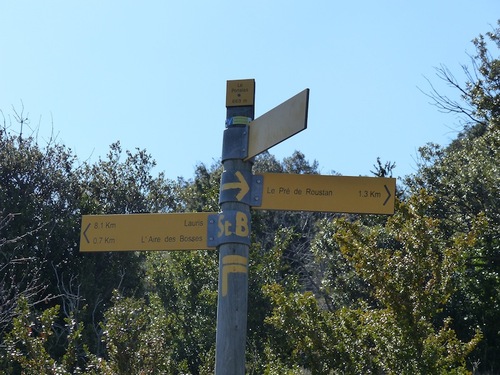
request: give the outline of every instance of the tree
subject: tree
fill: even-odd
[[[46,288],[41,282],[40,277],[40,267],[32,264],[35,259],[31,258],[21,257],[12,252],[2,251],[2,246],[12,245],[21,240],[26,236],[32,235],[32,232],[27,232],[16,237],[8,239],[4,237],[0,237],[0,252],[2,255],[0,262],[0,305],[2,306],[0,310],[0,336],[3,335],[4,330],[14,318],[17,302],[21,297],[35,301],[35,304],[40,302],[39,297]],[[3,229],[7,227],[14,219],[16,215],[11,213],[5,216],[0,214],[0,236]],[[25,268],[31,269],[31,274],[25,275],[21,270]]]
[[[214,356],[208,355],[215,352],[215,331],[217,296],[218,268],[218,254],[213,251],[182,251],[180,252],[158,252],[147,254],[146,273],[149,293],[156,295],[161,306],[161,312],[165,319],[165,329],[169,335],[168,347],[170,352],[169,359],[177,373],[187,373],[198,374],[204,366],[213,367]]]
[[[129,297],[125,298],[115,292],[112,300],[112,304],[105,314],[105,319],[102,324],[104,332],[104,340],[108,360],[105,362],[101,360],[101,372],[107,374],[152,374],[174,374],[181,370],[173,360],[172,333],[169,329],[170,317],[166,314],[157,295],[150,294],[147,301],[142,298],[138,299]]]
[[[14,117],[21,129],[17,135],[11,130],[16,124],[7,124],[4,116],[4,126],[0,130],[0,205],[1,209],[0,242],[1,253],[0,260],[0,300],[2,304],[1,313],[0,340],[11,322],[19,299],[25,297],[31,307],[50,307],[60,295],[54,275],[54,270],[65,266],[76,254],[76,240],[78,236],[78,208],[79,193],[76,174],[73,169],[75,159],[67,149],[51,141],[43,148],[39,147],[32,136],[25,136],[28,122],[22,111],[15,113]]]
[[[465,85],[460,83],[446,66],[437,67],[437,76],[460,94],[460,101],[453,99],[441,94],[431,84],[431,92],[427,94],[432,100],[432,102],[441,112],[458,114],[462,120],[466,131],[482,132],[486,129],[498,128],[500,124],[500,60],[491,54],[491,46],[500,49],[500,19],[496,28],[484,35],[480,35],[472,41],[476,49],[476,55],[470,56],[472,68],[466,65],[461,65],[466,77]]]
[[[171,211],[176,204],[173,191],[175,187],[171,181],[166,180],[163,173],[153,176],[152,172],[156,164],[153,158],[144,150],[136,149],[134,153],[128,150],[124,153],[118,141],[110,146],[110,151],[105,159],[100,159],[94,164],[86,164],[81,167],[80,184],[81,197],[78,210],[82,214],[117,214]],[[115,289],[119,290],[124,297],[141,296],[145,293],[145,254],[137,252],[80,254],[72,261],[73,269],[65,275],[66,289],[79,289],[74,295],[79,302],[80,318],[84,321],[85,329],[84,334],[91,350],[96,354],[103,355],[104,351],[101,341],[103,332],[99,324],[104,317],[104,313]],[[79,305],[73,301],[72,306]],[[97,285],[94,280],[100,280]],[[72,285],[67,284],[72,280]]]
[[[424,188],[435,198],[428,208],[433,216],[440,219],[440,227],[450,236],[457,232],[468,233],[476,231],[477,240],[474,245],[464,249],[466,259],[464,271],[456,276],[458,289],[448,303],[446,313],[453,317],[453,326],[461,337],[467,337],[479,325],[485,337],[472,356],[481,369],[494,372],[500,371],[500,362],[497,356],[500,326],[500,257],[500,183],[500,128],[499,124],[500,102],[500,60],[498,53],[500,46],[500,27],[473,40],[477,53],[471,57],[472,68],[463,65],[467,80],[464,84],[460,84],[446,67],[438,68],[438,76],[461,94],[461,101],[452,100],[433,89],[429,95],[440,110],[461,115],[465,128],[447,148],[429,144],[421,148],[419,168],[416,174],[407,178],[405,182],[411,195]]]
[[[481,338],[480,331],[463,341],[457,337],[449,318],[440,316],[440,312],[454,291],[453,275],[461,270],[463,250],[474,241],[473,233],[449,238],[440,230],[438,221],[426,215],[426,208],[432,198],[423,193],[410,198],[408,202],[399,204],[395,215],[383,225],[367,226],[359,221],[352,222],[343,218],[322,222],[323,229],[315,239],[318,253],[336,251],[336,244],[330,250],[322,235],[328,230],[333,234],[343,256],[350,263],[360,279],[369,286],[353,300],[343,298],[347,303],[342,306],[342,300],[337,300],[333,310],[322,309],[312,294],[298,290],[286,292],[280,285],[269,286],[266,290],[273,303],[272,313],[265,321],[276,329],[272,347],[279,360],[291,367],[296,365],[310,370],[314,373],[345,373],[451,374],[466,373],[466,358]],[[331,296],[335,298],[341,294],[336,293]]]
[[[101,322],[106,307],[111,299],[113,290],[118,289],[127,296],[143,292],[144,255],[138,253],[116,254],[80,254],[78,248],[81,215],[93,213],[120,213],[160,211],[169,211],[174,204],[171,191],[175,184],[166,181],[163,175],[154,178],[151,172],[155,164],[151,157],[145,151],[127,152],[125,160],[120,160],[122,152],[118,144],[112,145],[107,160],[100,160],[94,165],[84,163],[77,166],[77,159],[67,148],[53,140],[41,148],[34,137],[26,136],[27,121],[22,111],[14,117],[24,129],[17,134],[12,130],[14,125],[6,122],[0,130],[0,196],[1,218],[0,233],[2,254],[0,260],[0,297],[1,303],[0,352],[3,348],[3,333],[11,328],[19,297],[25,297],[33,313],[60,305],[54,327],[55,339],[48,350],[54,359],[62,357],[67,349],[65,345],[69,332],[63,320],[70,317],[83,325],[82,338],[93,353],[103,355]]]

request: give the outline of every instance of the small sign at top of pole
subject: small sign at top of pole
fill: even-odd
[[[254,106],[255,90],[255,79],[247,79],[243,80],[227,80],[226,101],[226,107],[250,106]]]

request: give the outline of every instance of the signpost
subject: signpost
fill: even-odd
[[[208,220],[210,213],[177,213],[173,214],[135,214],[113,215],[86,215],[82,217],[80,252],[125,251],[174,250],[216,249],[207,245],[208,240],[207,236]]]
[[[256,176],[255,177],[257,184],[262,183],[262,203],[253,209],[274,210],[313,211],[368,214],[392,214],[394,210],[394,202],[396,179],[390,178],[360,177],[287,174],[270,173]]]
[[[226,100],[226,107],[254,106],[255,86],[255,80],[251,79],[247,79],[245,80],[237,80],[227,81]]]
[[[246,161],[263,152],[303,130],[307,128],[307,120],[309,93],[309,89],[306,89],[253,121],[249,125],[249,135],[248,154],[245,159]]]
[[[259,175],[252,175],[252,160],[257,155],[307,128],[309,89],[303,91],[258,118],[254,120],[255,83],[254,79],[227,81],[226,102],[227,112],[222,151],[223,170],[219,195],[220,213],[179,213],[157,214],[101,215],[86,215],[82,217],[80,248],[81,252],[218,249],[219,253],[219,271],[215,371],[217,375],[241,375],[245,373],[245,345],[246,341],[249,249],[251,230],[251,209],[337,212],[367,214],[393,214],[396,185],[394,178],[378,178],[264,173]]]

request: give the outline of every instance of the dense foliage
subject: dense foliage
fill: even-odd
[[[438,76],[461,93],[460,101],[447,98],[431,87],[430,96],[439,109],[464,116],[463,131],[446,147],[430,144],[421,147],[418,171],[400,181],[395,215],[388,217],[295,212],[253,212],[250,255],[247,366],[248,374],[435,374],[500,373],[500,325],[500,60],[492,56],[500,47],[500,28],[474,39],[477,55],[471,57],[471,69],[464,65],[467,81],[461,85],[445,67],[438,68]],[[118,143],[111,145],[109,154],[96,162],[80,162],[70,150],[53,140],[42,146],[26,132],[27,122],[22,110],[6,117],[0,130],[0,374],[211,374],[214,369],[218,266],[218,252],[210,251],[79,254],[78,248],[81,214],[217,211],[221,165],[197,166],[193,179],[167,180],[162,173],[154,174],[155,162],[145,150],[123,151]],[[255,160],[255,172],[318,174],[318,162],[310,162],[298,151],[281,162],[266,152]],[[376,162],[374,175],[391,176],[395,164]]]

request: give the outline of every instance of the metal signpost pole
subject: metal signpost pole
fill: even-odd
[[[219,252],[219,275],[216,346],[215,375],[243,375],[245,371],[245,351],[247,324],[248,266],[248,257],[250,241],[250,189],[252,177],[252,162],[243,160],[248,153],[248,124],[254,117],[254,102],[255,84],[254,80],[243,80],[241,81],[228,81],[226,102],[227,110],[226,129],[224,133],[222,157],[223,170],[220,193],[220,205],[221,211],[217,217],[217,227],[216,234]]]

